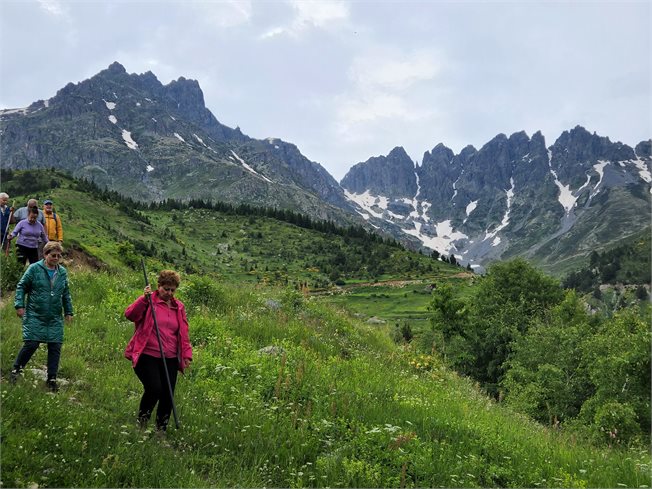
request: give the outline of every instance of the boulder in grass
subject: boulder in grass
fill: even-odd
[[[365,322],[368,324],[384,324],[387,322],[377,317],[371,317]]]
[[[260,349],[258,351],[259,354],[271,355],[276,356],[283,355],[286,351],[284,348],[277,346],[270,345]]]
[[[281,303],[277,301],[272,299],[269,299],[265,301],[265,304],[269,309],[274,310],[279,310],[281,307]]]

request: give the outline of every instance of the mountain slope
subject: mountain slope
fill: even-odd
[[[36,102],[26,109],[0,112],[1,152],[3,156],[3,168],[23,169],[52,167],[66,170],[76,176],[89,178],[100,184],[140,200],[182,199],[200,198],[300,210],[314,217],[348,223],[354,222],[346,211],[349,207],[338,184],[321,166],[306,159],[294,145],[275,139],[260,141],[247,137],[238,128],[232,129],[221,124],[205,106],[202,92],[197,81],[182,78],[163,86],[150,71],[141,75],[127,74],[123,66],[116,62],[93,77],[76,84],[70,83],[49,100]]]
[[[2,171],[3,186],[18,204],[29,197],[53,199],[56,210],[63,222],[66,245],[75,247],[113,270],[128,264],[137,268],[141,254],[156,260],[160,265],[171,264],[182,270],[227,278],[233,280],[261,283],[294,284],[301,282],[311,289],[327,287],[337,281],[364,280],[384,280],[411,275],[415,278],[444,277],[460,273],[461,269],[404,248],[397,243],[384,240],[359,228],[340,228],[331,223],[312,222],[304,215],[250,207],[236,207],[228,205],[206,205],[198,201],[186,206],[176,202],[148,206],[124,199],[120,195],[102,191],[89,183],[73,179],[57,171]],[[20,195],[21,189],[27,189],[27,194]],[[28,180],[32,187],[25,187]]]
[[[633,149],[621,143],[613,143],[578,126],[562,134],[549,149],[539,131],[530,138],[523,131],[510,136],[498,135],[479,150],[469,146],[456,155],[442,144],[425,153],[421,165],[414,165],[401,148],[396,148],[386,157],[377,157],[354,166],[341,182],[349,198],[366,208],[366,218],[381,228],[387,224],[399,226],[403,233],[416,237],[422,244],[446,253],[454,254],[464,262],[483,263],[491,259],[524,256],[557,273],[562,273],[586,258],[592,250],[609,246],[650,226],[650,184],[652,180],[651,141],[642,142]]]
[[[132,273],[73,272],[70,277],[76,310],[75,322],[67,329],[60,373],[61,390],[54,396],[42,389],[41,371],[45,352],[36,352],[24,377],[14,386],[2,385],[2,484],[11,487],[41,486],[56,487],[297,487],[314,486],[370,487],[393,486],[420,487],[529,487],[554,485],[588,487],[638,487],[649,482],[649,454],[643,449],[618,450],[585,446],[561,433],[544,428],[481,396],[469,380],[457,377],[432,358],[426,363],[391,344],[385,331],[364,326],[316,302],[274,290],[261,291],[239,284],[221,284],[196,276],[185,276],[178,294],[187,306],[195,360],[187,373],[179,379],[175,395],[181,429],[170,428],[165,438],[138,428],[134,419],[142,388],[122,352],[134,328],[123,316],[124,308],[142,292],[142,276]],[[8,305],[2,309],[2,371],[7,373],[13,355],[21,345],[19,320]],[[277,347],[269,355],[260,351],[267,346]]]
[[[151,201],[198,199],[285,209],[345,225],[360,225],[399,240],[412,249],[435,250],[480,268],[495,259],[523,256],[559,275],[585,263],[589,252],[616,245],[622,238],[649,228],[652,173],[652,140],[640,142],[635,149],[592,133],[579,126],[560,135],[551,147],[539,131],[530,137],[523,132],[498,135],[479,149],[467,145],[458,155],[440,143],[415,164],[400,146],[385,156],[377,156],[353,166],[339,185],[322,166],[305,158],[293,144],[272,138],[257,140],[224,125],[205,107],[203,94],[197,81],[181,78],[163,86],[152,73],[130,74],[117,62],[78,84],[70,83],[49,100],[36,102],[25,109],[0,110],[0,153],[4,169],[60,168],[138,200]]]

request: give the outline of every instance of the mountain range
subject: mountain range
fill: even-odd
[[[562,272],[580,263],[592,250],[606,248],[650,226],[652,167],[652,140],[642,141],[633,148],[590,132],[579,126],[564,132],[549,147],[540,131],[530,137],[524,132],[498,135],[479,149],[467,145],[458,155],[441,143],[424,153],[421,163],[412,161],[402,147],[353,165],[339,184],[321,165],[306,158],[295,145],[276,138],[257,140],[220,123],[206,107],[199,82],[182,77],[163,86],[153,73],[129,74],[117,61],[93,77],[76,84],[69,83],[48,100],[38,100],[25,109],[0,110],[0,153],[2,168],[22,169],[54,167],[144,201],[203,199],[284,208],[344,224],[361,224],[394,237],[412,247],[454,256],[462,263],[480,267],[495,259],[521,255],[553,271]]]

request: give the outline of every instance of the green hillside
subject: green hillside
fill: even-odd
[[[565,296],[558,284],[519,262],[505,264],[481,278],[355,229],[343,230],[304,221],[294,214],[275,219],[273,210],[190,208],[173,202],[146,209],[53,171],[3,174],[2,189],[22,203],[28,196],[51,197],[64,222],[66,255],[76,313],[73,325],[67,326],[60,373],[61,391],[53,396],[43,386],[44,349],[38,351],[15,387],[4,381],[21,343],[21,328],[6,285],[15,285],[17,267],[2,257],[1,354],[2,387],[0,486],[14,487],[650,487],[649,435],[640,432],[647,422],[639,414],[649,408],[649,332],[641,318],[626,311],[612,321],[590,318],[572,294]],[[176,398],[182,426],[178,431],[172,427],[164,438],[137,428],[135,417],[142,388],[123,353],[134,326],[123,317],[124,309],[143,292],[139,256],[145,256],[152,280],[159,269],[172,266],[183,273],[179,296],[187,306],[195,362],[178,384]],[[501,366],[507,373],[496,387],[505,390],[506,398],[487,396],[492,379],[482,377],[480,357],[472,357],[479,350],[496,358],[515,352]],[[396,321],[417,321],[416,338],[410,342],[393,341]],[[366,324],[369,316],[384,318],[386,324]],[[587,424],[576,415],[575,405],[580,405]],[[577,396],[569,408],[568,391]],[[274,346],[272,355],[259,351]]]
[[[316,223],[303,216],[283,211],[261,210],[255,208],[222,206],[224,210],[209,208],[194,208],[187,203],[167,202],[157,206],[146,206],[126,200],[115,193],[102,191],[93,185],[74,180],[57,171],[33,171],[29,172],[3,172],[1,185],[18,207],[24,205],[28,197],[53,199],[56,209],[63,220],[66,244],[101,262],[111,269],[127,265],[137,268],[142,254],[158,264],[172,264],[184,272],[206,274],[226,280],[282,284],[303,284],[311,289],[319,289],[352,280],[389,280],[395,278],[431,279],[456,275],[461,269],[405,249],[392,240],[385,240],[358,228],[343,229],[328,223]],[[277,214],[280,218],[265,217]]]
[[[639,487],[649,485],[649,455],[645,449],[593,448],[566,434],[545,428],[486,398],[470,381],[454,375],[433,358],[425,359],[392,344],[385,330],[365,326],[313,300],[282,288],[261,291],[251,286],[218,284],[197,276],[185,279],[179,293],[188,306],[195,362],[186,377],[180,380],[176,397],[182,429],[171,428],[164,439],[136,428],[135,417],[141,387],[122,353],[134,327],[122,317],[123,309],[141,292],[142,284],[137,273],[78,272],[71,277],[77,317],[66,333],[60,376],[63,386],[57,395],[47,394],[38,376],[45,360],[45,350],[38,351],[18,385],[2,385],[2,485],[10,487],[306,487],[489,487]],[[2,310],[2,371],[6,373],[21,343],[20,324],[9,303]],[[274,356],[258,353],[265,346],[281,347],[284,352]]]

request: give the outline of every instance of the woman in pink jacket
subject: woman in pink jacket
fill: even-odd
[[[173,297],[180,282],[179,274],[170,270],[162,270],[158,278],[158,288],[153,293],[149,285],[144,289],[144,294],[128,307],[125,312],[126,318],[135,323],[135,332],[125,351],[125,357],[132,361],[132,365],[136,374],[143,385],[144,391],[138,413],[138,421],[141,427],[145,428],[157,402],[156,425],[157,430],[165,431],[172,411],[172,406],[151,309],[150,311],[148,295],[151,297],[160,333],[163,350],[173,392],[175,387],[178,371],[184,372],[192,360],[192,350],[189,338],[189,327],[184,304]]]

